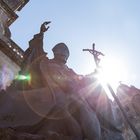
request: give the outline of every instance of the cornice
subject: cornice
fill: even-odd
[[[21,62],[23,61],[23,56],[24,52],[14,41],[10,40],[10,43],[7,43],[1,39],[0,40],[0,50],[6,55],[13,61],[18,65],[21,66]]]

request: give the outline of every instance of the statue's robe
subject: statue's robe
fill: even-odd
[[[53,82],[49,80],[49,82],[44,81],[44,76],[49,74],[46,71],[43,76],[40,66],[40,62],[43,58],[47,61],[43,48],[43,38],[42,34],[37,34],[29,43],[29,48],[25,51],[24,58],[22,65],[22,68],[20,74],[24,74],[29,73],[31,74],[31,80],[29,86],[27,82],[23,87],[23,82],[16,80],[13,83],[1,96],[0,116],[0,123],[1,121],[0,127],[5,127],[3,128],[11,127],[18,131],[25,131],[33,133],[37,132],[41,135],[47,135],[48,137],[48,132],[55,133],[57,133],[59,139],[67,139],[78,140],[82,138],[81,129],[79,125],[75,120],[63,106],[66,101],[63,91],[58,87],[52,88]]]
[[[76,120],[79,124],[83,132],[85,137],[90,140],[91,140],[94,138],[95,140],[97,139],[99,140],[101,136],[100,133],[100,125],[96,115],[96,113],[94,113],[88,105],[79,95],[75,93],[78,89],[78,83],[77,78],[81,78],[76,75],[76,73],[74,77],[73,73],[74,74],[71,69],[70,69],[65,65],[60,65],[56,63],[52,60],[46,61],[46,59],[43,59],[40,64],[41,70],[46,80],[46,84],[48,85],[49,84],[49,86],[54,94],[54,96],[56,99],[56,101],[59,101],[59,106],[63,107],[65,109],[63,110],[68,110],[68,111]],[[60,90],[61,91],[61,95],[57,94]],[[48,75],[45,74],[47,71]],[[63,97],[61,100],[60,97]],[[48,83],[51,83],[51,86],[50,84]]]
[[[24,91],[16,90],[10,88],[5,91],[7,92],[2,94],[4,95],[1,95],[0,102],[0,124],[1,127],[14,127],[22,125],[32,125],[40,121],[49,111],[53,106],[54,102],[52,102],[52,97],[50,93],[48,91],[47,93],[48,89],[47,87],[45,88],[33,90]]]
[[[62,139],[68,138],[66,139],[73,139],[79,140],[77,139],[82,139],[82,137],[87,137],[90,140],[94,139],[93,138],[98,139],[100,135],[96,138],[96,136],[100,131],[98,133],[99,127],[99,125],[97,125],[98,121],[96,117],[96,113],[95,115],[86,104],[83,104],[83,101],[76,99],[75,100],[76,96],[73,97],[67,96],[66,90],[65,92],[51,79],[50,75],[46,69],[45,64],[47,64],[48,66],[48,63],[45,58],[45,63],[42,60],[40,68],[46,80],[46,84],[45,88],[36,89],[30,90],[22,90],[24,91],[13,89],[15,88],[9,87],[7,90],[1,97],[1,103],[0,114],[1,122],[0,127],[10,127],[15,128],[19,131],[22,130],[28,126],[35,126],[30,128],[34,129],[36,129],[31,131],[29,129],[25,131],[33,133],[36,131],[36,133],[42,135],[47,135],[49,131],[50,133],[55,132],[61,135],[61,137],[66,137]],[[84,131],[84,136],[83,135],[81,131],[81,126],[83,128],[82,131]],[[43,122],[40,127],[40,123],[40,121],[41,123],[43,118]],[[36,124],[39,124],[37,128],[36,128]]]
[[[50,80],[49,79],[53,81],[54,85],[52,86],[57,87],[58,87],[65,93],[68,98],[70,97],[74,98],[74,101],[70,101],[73,103],[68,102],[71,100],[68,100],[67,104],[70,112],[79,123],[82,124],[82,128],[84,132],[87,136],[92,137],[91,139],[96,136],[99,138],[100,133],[101,133],[99,121],[100,120],[101,125],[112,131],[114,138],[115,140],[115,136],[114,134],[119,135],[120,135],[119,139],[123,139],[121,134],[122,130],[122,120],[117,118],[118,117],[116,111],[113,107],[112,103],[111,102],[108,98],[105,92],[101,86],[97,79],[86,76],[86,77],[79,75],[76,74],[73,70],[68,68],[67,66],[63,64],[58,64],[55,60],[51,60],[48,64],[45,59],[40,62],[43,68],[42,71],[45,75],[46,70],[49,75],[49,76],[45,77],[46,81]],[[72,112],[76,112],[76,106],[78,107],[80,114],[77,119],[77,114]],[[81,123],[79,120],[80,117]],[[91,130],[91,134],[90,132],[89,130]],[[86,122],[83,121],[86,120]],[[90,126],[87,125],[90,124]]]
[[[38,41],[42,41],[43,38],[41,38],[37,41],[38,37],[33,39],[36,40],[32,40],[30,46],[27,50],[25,54],[24,59],[22,70],[23,72],[30,71],[32,76],[31,87],[26,89],[19,90],[9,87],[6,92],[1,96],[0,117],[0,127],[11,127],[18,128],[18,130],[22,129],[21,125],[22,126],[35,126],[30,128],[35,128],[32,131],[36,132],[41,135],[46,135],[50,132],[56,132],[62,136],[69,137],[77,140],[79,139],[86,138],[89,140],[99,140],[101,137],[101,128],[99,120],[108,127],[111,126],[115,129],[114,122],[115,122],[114,117],[111,106],[108,99],[106,95],[102,90],[101,86],[99,84],[95,79],[93,81],[92,79],[77,75],[72,69],[70,69],[65,65],[61,65],[57,64],[54,60],[48,60],[45,56],[41,57],[43,50],[41,49],[43,44]],[[37,50],[40,49],[40,51]]]
[[[1,95],[0,104],[0,128],[6,128],[8,127],[13,128],[18,132],[27,132],[32,134],[36,134],[48,136],[49,133],[58,133],[56,134],[60,137],[57,138],[63,137],[65,140],[65,136],[68,140],[71,138],[73,140],[80,140],[82,139],[82,135],[81,130],[78,124],[77,123],[66,110],[65,111],[61,105],[59,106],[60,99],[55,101],[54,102],[54,98],[48,87],[44,87],[46,88],[31,90],[21,91],[15,90],[11,88],[7,89],[6,93],[3,93],[3,95]],[[59,94],[59,92],[57,89],[57,94]],[[63,96],[62,98],[59,96],[63,101]]]

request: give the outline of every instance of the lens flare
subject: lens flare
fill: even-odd
[[[122,82],[127,81],[128,73],[127,74],[127,69],[125,63],[122,62],[122,59],[120,62],[119,59],[114,59],[113,57],[111,58],[107,58],[102,61],[101,60],[101,64],[100,62],[101,69],[99,68],[97,76],[97,78],[104,88],[108,96],[108,97],[112,99],[112,97],[107,87],[107,83],[109,83],[112,87],[115,92],[116,92],[118,86],[120,82]]]
[[[31,79],[31,78],[30,74],[26,75],[20,74],[16,76],[16,79],[19,80],[25,80],[30,81]]]
[[[125,63],[121,61],[118,60],[120,59],[109,58],[105,58],[107,59],[103,59],[105,60],[101,62],[102,71],[101,74],[102,72],[101,76],[103,80],[104,81],[108,82],[113,85],[116,86],[118,85],[120,81],[126,81],[127,79],[127,68]]]

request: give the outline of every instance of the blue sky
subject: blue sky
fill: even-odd
[[[94,41],[96,49],[103,52],[105,56],[111,59],[119,59],[124,64],[123,66],[126,70],[127,75],[127,79],[124,83],[135,86],[140,88],[140,62],[139,64],[140,56],[140,38],[139,40],[140,34],[140,0],[41,0],[39,1],[35,0],[31,0],[21,11],[16,13],[20,16],[10,27],[12,34],[12,38],[23,50],[27,49],[28,45],[28,41],[33,37],[33,35],[39,32],[40,25],[45,21],[51,21],[50,27],[49,31],[45,33],[44,44],[44,49],[48,54],[49,58],[52,58],[52,52],[51,50],[56,43],[63,42],[67,44],[70,50],[70,57],[68,61],[68,66],[72,68],[79,74],[87,74],[91,72],[95,69],[95,66],[93,58],[90,53],[81,51],[85,48],[91,48]],[[109,68],[112,69],[113,66],[114,68],[115,60],[113,65],[112,63]]]

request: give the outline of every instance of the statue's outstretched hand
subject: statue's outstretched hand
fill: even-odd
[[[47,21],[43,23],[40,28],[40,33],[42,33],[46,32],[49,28],[49,26],[47,27],[45,26],[51,23],[50,21]]]

